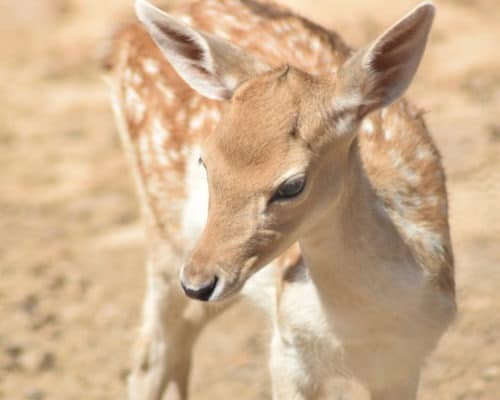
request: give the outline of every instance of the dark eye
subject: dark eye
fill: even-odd
[[[278,189],[272,197],[271,201],[284,200],[290,199],[296,197],[301,194],[305,186],[306,180],[304,176],[294,177],[289,179],[280,185]]]

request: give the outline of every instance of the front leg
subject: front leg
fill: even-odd
[[[191,360],[191,351],[194,341],[203,325],[206,312],[202,303],[197,304],[184,298],[181,291],[173,281],[166,281],[151,264],[148,270],[148,284],[143,309],[142,322],[139,335],[135,345],[132,369],[129,379],[129,400],[160,400],[166,388],[177,399],[185,399],[187,395],[188,378]],[[184,315],[189,308],[199,308],[194,313],[198,317],[191,320]]]
[[[169,273],[176,270],[172,265],[169,271],[161,268],[151,261],[148,270],[148,280],[147,291],[143,309],[142,324],[134,352],[133,363],[128,383],[129,400],[162,400],[165,390],[168,399],[183,400],[187,398],[188,387],[193,345],[203,327],[214,317],[224,310],[230,303],[220,305],[216,308],[208,304],[188,299],[183,293],[177,280],[176,274]]]
[[[321,390],[321,384],[320,379],[316,379],[314,371],[309,368],[301,351],[290,342],[285,340],[276,332],[272,340],[271,349],[270,367],[271,373],[273,400],[313,400],[319,397]]]

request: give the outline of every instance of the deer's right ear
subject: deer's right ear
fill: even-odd
[[[144,0],[136,0],[135,5],[136,13],[139,19],[144,25],[169,62],[186,83],[199,93],[207,98],[219,100],[226,100],[231,98],[236,87],[243,81],[262,72],[269,70],[268,66],[245,52],[241,49],[221,39],[198,31],[183,23]]]

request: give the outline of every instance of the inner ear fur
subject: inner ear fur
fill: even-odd
[[[337,95],[340,104],[344,103],[345,107],[356,107],[361,117],[375,109],[389,105],[403,94],[410,84],[417,70],[423,55],[435,13],[435,7],[430,3],[425,2],[418,6],[390,28],[370,45],[354,53],[339,70]]]
[[[224,40],[197,30],[155,7],[144,0],[136,0],[135,6],[136,14],[166,58],[184,81],[200,94],[211,99],[222,100],[230,99],[241,82],[270,69],[266,64],[246,52],[242,49]]]

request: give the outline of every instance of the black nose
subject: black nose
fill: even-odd
[[[181,279],[181,285],[186,295],[191,298],[203,301],[207,301],[213,293],[216,287],[218,279],[216,275],[212,280],[196,289],[188,288]]]

